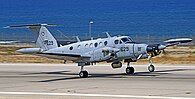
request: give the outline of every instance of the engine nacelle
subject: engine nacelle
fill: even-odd
[[[117,68],[121,68],[122,67],[122,63],[120,62],[113,62],[111,65],[113,69]]]
[[[159,55],[161,52],[161,51],[165,49],[167,47],[165,45],[157,44],[151,44],[153,45],[148,45],[146,49],[148,54],[151,54],[152,57],[155,56]]]

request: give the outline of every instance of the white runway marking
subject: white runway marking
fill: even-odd
[[[57,96],[76,96],[91,97],[106,97],[121,98],[148,98],[152,99],[150,98],[157,99],[193,99],[195,98],[180,97],[171,97],[155,96],[145,96],[129,95],[119,95],[103,94],[87,94],[71,93],[48,93],[32,92],[0,92],[0,94],[15,95],[42,95]]]

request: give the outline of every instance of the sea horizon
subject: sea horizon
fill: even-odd
[[[49,29],[56,38],[60,38],[62,34],[66,36],[78,36],[84,39],[89,39],[89,21],[93,21],[93,25],[91,23],[92,35],[94,38],[106,36],[104,32],[109,32],[112,36],[123,35],[127,35],[131,37],[135,38],[160,37],[170,38],[183,37],[195,37],[195,1],[193,0],[135,0],[81,0],[60,0],[56,1],[50,0],[37,1],[31,0],[1,0],[0,5],[0,28],[1,26],[0,33],[1,39],[13,39],[15,38],[21,40],[22,36],[28,38],[34,37],[32,33],[26,29],[8,29],[2,28],[8,25],[32,24],[41,23],[46,23],[57,24],[57,27],[49,27]]]

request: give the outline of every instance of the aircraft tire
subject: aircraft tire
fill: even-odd
[[[149,73],[150,72],[154,72],[155,68],[154,65],[152,65],[148,66]]]
[[[83,78],[87,78],[88,76],[88,72],[86,71],[81,71],[79,74],[80,77]]]
[[[134,74],[134,68],[132,67],[127,67],[126,70],[126,74]]]

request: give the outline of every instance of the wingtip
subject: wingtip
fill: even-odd
[[[2,27],[5,28],[10,28],[10,26],[4,26],[6,27]]]

